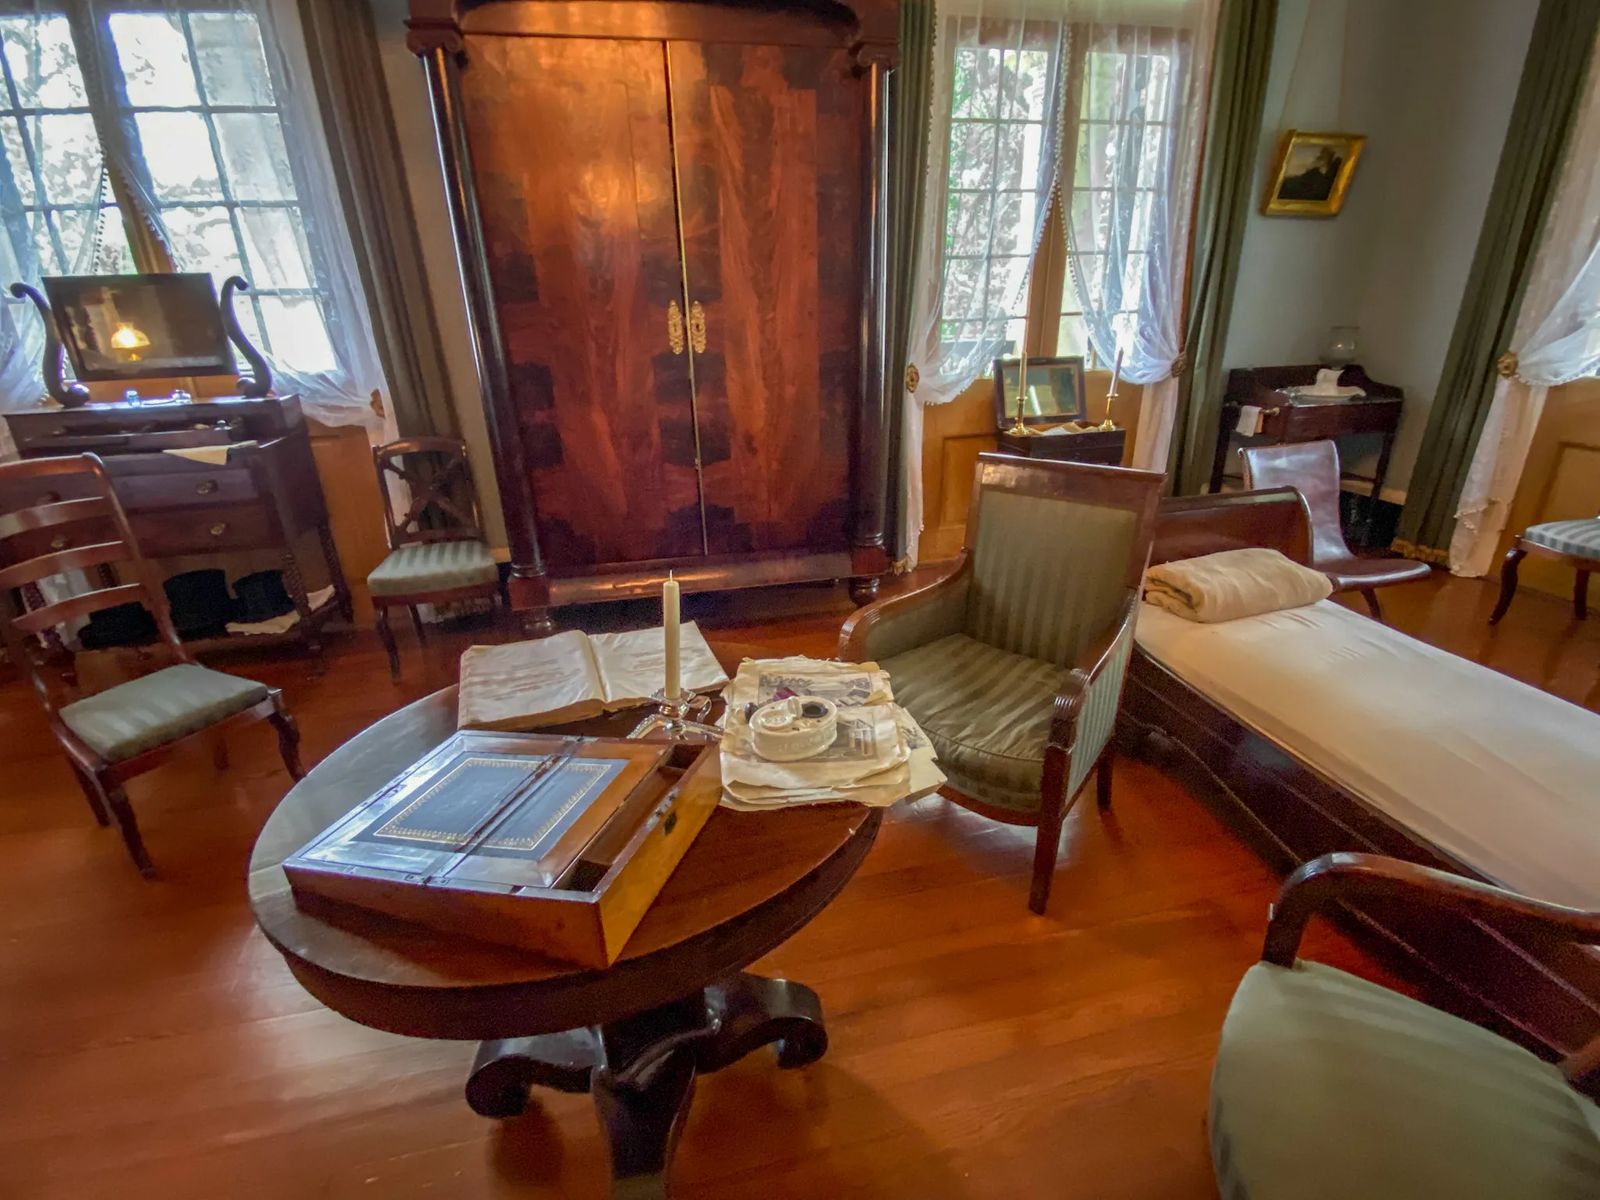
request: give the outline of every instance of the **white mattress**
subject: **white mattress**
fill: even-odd
[[[1306,607],[1213,625],[1198,624],[1142,603],[1135,636],[1141,649],[1242,723],[1267,737],[1434,845],[1503,886],[1542,899],[1592,910],[1600,904],[1600,716],[1407,636],[1326,600]]]

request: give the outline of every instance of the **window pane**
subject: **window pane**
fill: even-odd
[[[1043,126],[1034,124],[1007,124],[999,127],[997,173],[997,185],[1002,188],[1037,188],[1041,154]]]
[[[0,34],[7,62],[24,108],[66,108],[87,106],[87,97],[67,21],[63,16],[23,17],[0,18]]]
[[[980,255],[988,253],[991,229],[992,197],[987,194],[957,194],[950,196],[946,230],[947,253],[958,255]]]
[[[1003,194],[998,198],[998,207],[992,244],[992,253],[997,255],[1028,254],[1033,250],[1036,225],[1037,195],[1031,192]]]
[[[1024,289],[1029,267],[1029,259],[1025,256],[991,259],[984,311],[992,315],[1021,316],[1026,312],[1027,298]]]
[[[309,288],[311,283],[303,247],[298,234],[294,210],[283,208],[240,208],[239,215],[243,230],[252,286],[258,288]]]
[[[44,183],[46,201],[55,204],[83,204],[98,201],[102,175],[102,160],[99,142],[91,117],[87,114],[49,115],[25,119],[27,130],[32,135],[35,155]]]
[[[220,179],[204,119],[197,113],[163,113],[145,112],[135,115],[145,162],[151,176],[158,199],[166,201],[179,200],[222,199]]]
[[[985,260],[977,258],[947,260],[945,268],[941,311],[944,317],[951,319],[981,315],[980,297],[985,271]]]
[[[1086,324],[1081,314],[1063,314],[1059,328],[1056,352],[1059,355],[1080,355],[1086,357],[1090,354]]]
[[[310,299],[261,296],[259,300],[266,324],[273,355],[278,362],[300,371],[332,371],[337,366],[328,335],[316,302]]]
[[[949,172],[949,184],[954,187],[973,188],[989,186],[995,170],[995,127],[987,123],[954,123],[952,127]]]
[[[100,208],[97,219],[97,251],[91,264],[82,272],[94,274],[118,274],[135,273],[137,269],[128,240],[120,209],[114,205]]]
[[[214,121],[230,188],[235,198],[249,200],[293,200],[295,193],[279,118],[273,113],[225,113],[215,115]]]
[[[171,248],[177,268],[184,271],[208,271],[221,278],[233,274],[245,274],[233,228],[226,207],[183,207],[163,210],[162,217],[171,240]]]
[[[22,132],[19,121],[14,118],[2,118],[0,122],[0,143],[4,146],[6,166],[11,184],[15,189],[23,205],[37,204],[37,189],[23,146]]]
[[[110,16],[110,26],[130,103],[137,107],[174,107],[196,105],[199,99],[185,38],[178,17],[158,14],[118,13]]]
[[[997,50],[974,48],[958,48],[955,53],[953,80],[953,116],[958,117],[996,117],[1001,59],[1001,52]]]
[[[1050,53],[1034,50],[1025,50],[1020,52],[1008,52],[1004,55],[1003,66],[1004,75],[1002,93],[1006,98],[1005,117],[1043,122],[1049,102]]]
[[[206,103],[213,105],[273,105],[274,97],[256,18],[250,13],[194,13],[190,18],[190,26],[198,57]]]

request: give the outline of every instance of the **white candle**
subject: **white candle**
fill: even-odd
[[[663,621],[665,672],[664,691],[668,700],[673,701],[679,697],[681,688],[680,673],[680,584],[670,574],[663,586]]]
[[[1108,398],[1118,396],[1118,384],[1120,377],[1120,371],[1123,359],[1123,349],[1119,346],[1117,351],[1111,383],[1107,394]]]

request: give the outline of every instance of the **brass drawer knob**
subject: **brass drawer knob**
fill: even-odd
[[[70,540],[65,534],[58,534],[50,543],[52,551],[62,551],[70,545]]]
[[[213,537],[221,537],[228,531],[229,525],[225,522],[217,522],[209,527],[209,534]]]
[[[209,495],[217,492],[219,485],[217,481],[212,479],[207,479],[198,483],[195,488],[195,493],[202,496]]]

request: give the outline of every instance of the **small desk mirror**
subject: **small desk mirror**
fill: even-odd
[[[1027,395],[1021,406],[1022,419],[1025,426],[1052,426],[1074,421],[1086,422],[1088,418],[1085,388],[1084,363],[1082,356],[1028,358]],[[1005,429],[1017,419],[1021,369],[1021,359],[1003,358],[994,361],[995,400],[997,427]]]

